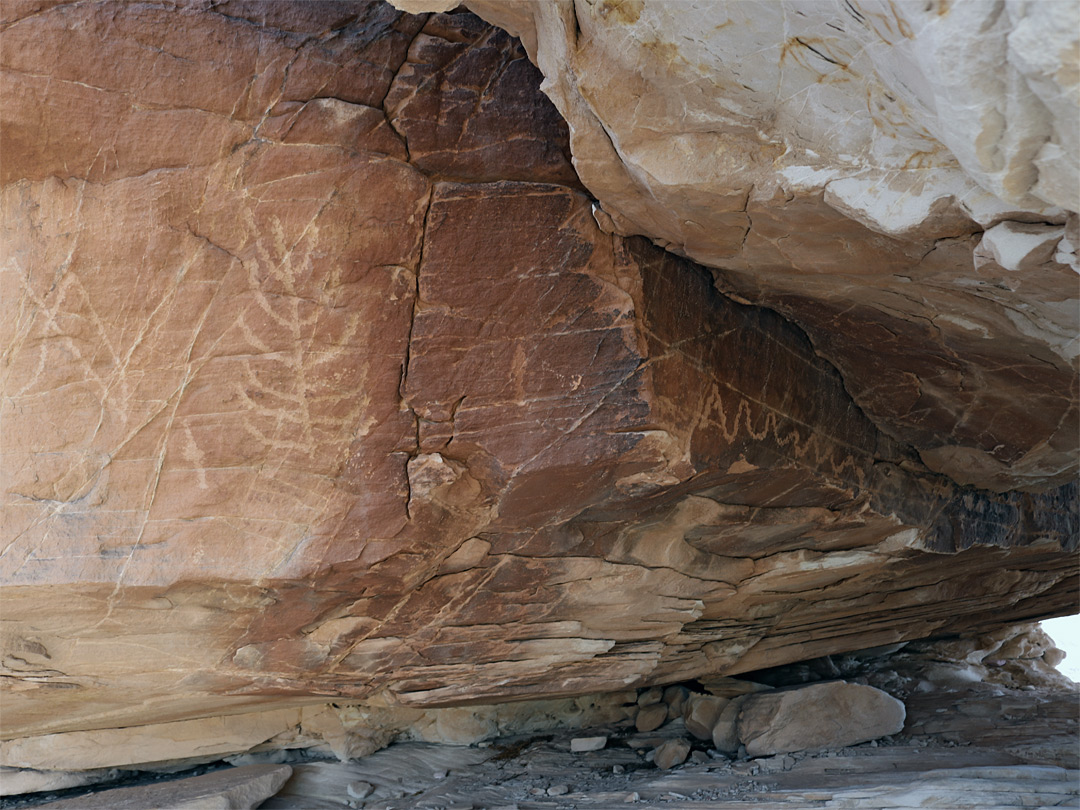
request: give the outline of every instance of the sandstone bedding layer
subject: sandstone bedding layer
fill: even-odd
[[[932,347],[954,333],[899,316],[884,343],[870,329],[884,310],[858,290],[889,290],[872,275],[846,287],[837,277],[904,267],[929,308],[939,288],[917,273],[965,274],[982,226],[939,211],[938,256],[920,259],[924,235],[873,236],[865,224],[801,197],[749,216],[792,234],[823,271],[805,284],[752,255],[708,269],[639,237],[615,234],[610,206],[558,111],[540,91],[541,76],[516,40],[468,13],[407,15],[381,3],[10,3],[3,5],[3,276],[3,731],[8,756],[42,734],[42,763],[82,733],[253,712],[250,739],[261,742],[291,728],[298,704],[362,699],[411,710],[522,698],[556,698],[754,670],[834,653],[1065,612],[1076,603],[1077,494],[1075,484],[1075,368],[1018,328],[994,325],[985,343]],[[1048,307],[1074,293],[1053,261],[1015,272]],[[212,735],[204,725],[197,736],[144,758],[196,757]],[[997,447],[1008,433],[991,476],[974,447]],[[909,401],[893,383],[897,373],[927,396]],[[956,415],[978,443],[959,436],[938,405]],[[837,254],[837,240],[863,252]]]
[[[1074,805],[1078,794],[1076,736],[1078,695],[1051,666],[1062,653],[1035,627],[1005,627],[991,633],[836,655],[752,674],[754,679],[714,678],[702,683],[608,693],[588,710],[581,700],[576,713],[554,701],[501,704],[502,715],[483,741],[472,747],[401,741],[380,752],[349,761],[327,761],[316,741],[297,736],[281,751],[283,740],[272,741],[258,751],[182,773],[127,773],[128,785],[90,794],[57,791],[72,777],[98,778],[101,772],[0,771],[0,786],[6,794],[13,781],[37,779],[39,793],[2,803],[4,807],[91,808],[209,806],[213,796],[221,806],[314,809],[321,808],[523,810],[644,807],[701,808],[831,808],[839,810],[940,807],[1061,807]],[[442,726],[461,730],[490,714],[491,705],[442,710],[458,717]],[[782,722],[766,708],[778,700],[796,710]],[[737,752],[723,741],[728,735],[749,740]],[[877,696],[871,701],[841,697],[852,692]],[[870,682],[904,699],[906,705],[871,687]],[[660,710],[660,724],[643,722]],[[594,709],[607,702],[607,720]],[[749,745],[771,742],[751,755]]]

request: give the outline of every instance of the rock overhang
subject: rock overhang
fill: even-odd
[[[290,702],[387,694],[400,705],[429,706],[587,692],[755,669],[814,656],[1060,612],[1075,602],[1076,485],[994,493],[943,476],[856,396],[858,384],[822,345],[826,328],[863,338],[851,364],[873,366],[874,347],[858,325],[884,317],[872,305],[855,326],[803,289],[797,323],[719,293],[727,275],[608,231],[570,166],[566,127],[538,91],[539,77],[516,42],[469,15],[403,16],[378,3],[355,3],[329,20],[296,5],[161,9],[117,5],[106,24],[97,8],[61,6],[6,23],[11,119],[46,127],[53,139],[34,143],[5,188],[6,416],[7,537],[5,544],[5,736],[167,721]],[[74,37],[98,29],[114,56],[98,65],[52,64],[60,91],[21,65],[19,42]],[[149,119],[170,116],[190,160],[179,163],[157,125],[130,122],[117,140],[109,110],[127,103]],[[63,124],[84,112],[112,156],[91,155]],[[1058,395],[1022,405],[1036,422],[1075,411],[1075,395],[1058,415]],[[945,435],[927,402],[918,429]],[[843,219],[814,212],[826,238]],[[914,248],[882,250],[898,268]],[[934,236],[952,251],[973,242]]]

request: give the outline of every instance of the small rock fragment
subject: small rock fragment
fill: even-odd
[[[683,739],[674,739],[666,742],[654,749],[653,763],[661,769],[669,769],[685,762],[691,750],[690,744]]]
[[[692,751],[690,757],[695,763],[702,764],[708,762],[710,758],[705,752],[701,751]]]
[[[575,753],[579,753],[597,751],[603,749],[607,743],[607,736],[594,736],[590,737],[573,738],[570,745],[571,751]]]
[[[625,767],[621,765],[617,764],[612,767],[613,774],[620,775],[625,773]]]
[[[436,780],[442,780],[448,777],[448,771],[444,770],[440,770],[433,772],[432,777]]]
[[[353,781],[348,784],[346,789],[349,796],[354,799],[365,799],[374,791],[374,787],[370,783],[363,781]]]
[[[660,703],[643,706],[639,711],[636,718],[635,725],[639,732],[647,732],[652,731],[660,727],[666,721],[668,712],[666,704]]]
[[[564,784],[559,784],[548,787],[547,791],[547,795],[552,796],[559,796],[569,794],[569,787]]]
[[[637,802],[641,798],[639,793],[635,791],[629,794],[624,800],[624,802],[629,803]]]

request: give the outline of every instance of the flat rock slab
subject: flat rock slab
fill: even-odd
[[[294,765],[292,777],[276,795],[261,806],[264,810],[279,808],[302,808],[306,810],[319,810],[323,808],[340,808],[351,799],[350,786],[354,788],[352,793],[362,792],[355,789],[356,782],[366,782],[372,789],[365,798],[366,802],[390,801],[407,796],[418,796],[444,789],[452,793],[461,773],[473,771],[486,761],[499,755],[498,749],[435,745],[416,743],[402,743],[351,762],[314,762]]]
[[[71,810],[147,810],[151,808],[167,808],[171,810],[251,810],[279,791],[293,773],[289,765],[251,765],[160,783],[115,789],[45,804],[38,807]]]
[[[61,790],[95,784],[116,779],[119,774],[119,770],[113,769],[82,771],[54,771],[0,767],[0,796],[10,796],[29,793]]]
[[[607,736],[595,736],[589,737],[575,738],[571,740],[570,750],[575,753],[580,753],[596,751],[603,749],[607,743]]]

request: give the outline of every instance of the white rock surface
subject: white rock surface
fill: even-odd
[[[607,743],[607,736],[593,736],[591,737],[575,738],[571,740],[570,748],[572,752],[579,753],[597,751],[603,749]]]
[[[730,194],[751,191],[768,198],[779,189],[828,189],[839,207],[882,233],[902,233],[930,215],[934,202],[952,196],[980,222],[1010,209],[1047,212],[1056,207],[1075,209],[1080,181],[1076,120],[1080,82],[1073,65],[1080,27],[1080,9],[1075,3],[1047,3],[1028,0],[891,3],[880,0],[785,0],[781,2],[646,2],[639,0],[547,0],[509,4],[496,0],[470,0],[469,8],[520,37],[549,80],[545,88],[571,125],[578,171],[620,227],[644,227],[621,197],[631,188],[650,193],[652,225],[670,225],[670,233],[649,233],[680,244],[707,223],[684,219],[688,202],[698,211]],[[443,7],[446,0],[409,1],[410,9]],[[666,216],[661,209],[674,198],[677,203]]]

